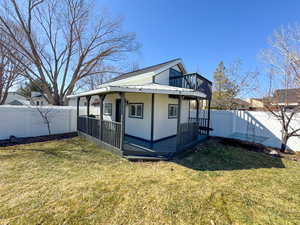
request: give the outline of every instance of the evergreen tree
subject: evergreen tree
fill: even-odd
[[[223,62],[221,61],[217,67],[215,73],[214,71],[213,80],[214,78],[213,86],[213,90],[212,107],[218,109],[231,109],[233,100],[236,96],[239,90],[237,85],[232,81],[229,78],[226,74],[226,69]]]

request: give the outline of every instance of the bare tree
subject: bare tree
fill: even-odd
[[[11,57],[11,56],[7,50],[7,49],[0,45],[0,105],[4,104],[7,98],[9,90],[15,85],[22,80],[22,79],[21,75],[25,73],[26,69],[19,63],[19,60],[23,60],[23,63],[26,63],[24,57],[23,57],[17,52],[12,49],[9,50],[14,53],[15,57]],[[8,37],[0,33],[0,41],[3,40],[7,41]],[[14,59],[18,58],[18,61]]]
[[[43,92],[45,97],[50,104],[57,105],[61,105],[65,104],[66,96],[71,94],[74,90],[77,81],[89,76],[106,73],[112,71],[104,71],[111,62],[116,63],[123,59],[126,54],[136,49],[135,34],[124,33],[121,28],[122,20],[110,18],[106,13],[93,13],[93,5],[89,5],[87,0],[3,0],[0,10],[0,25],[1,31],[10,37],[17,51],[33,64],[27,68],[28,74],[26,78],[33,82],[37,79],[44,81]],[[11,29],[11,24],[15,24],[19,26],[22,33],[24,33],[26,42],[22,43],[17,40]],[[0,41],[0,45],[4,47],[10,46],[10,42]],[[48,87],[47,82],[51,83],[51,89]],[[13,57],[13,52],[7,49]]]
[[[279,121],[282,127],[282,141],[281,150],[283,153],[286,149],[288,141],[291,137],[300,136],[300,127],[294,127],[292,123],[298,113],[300,113],[300,85],[299,81],[300,67],[300,26],[296,24],[292,26],[283,27],[275,31],[269,41],[270,48],[263,50],[261,54],[264,61],[267,67],[268,86],[265,101],[264,100],[265,109],[270,112],[271,115]]]

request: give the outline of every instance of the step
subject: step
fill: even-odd
[[[136,161],[142,160],[140,161],[167,161],[168,159],[168,158],[161,156],[154,156],[156,157],[150,156],[146,156],[130,155],[126,156],[126,155],[123,157],[129,160]]]

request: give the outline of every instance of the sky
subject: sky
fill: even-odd
[[[224,61],[225,65],[231,64],[238,59],[242,61],[244,70],[254,70],[260,68],[261,64],[258,55],[261,50],[267,47],[267,41],[273,31],[281,26],[300,22],[300,0],[294,0],[184,0],[97,0],[98,7],[107,9],[112,15],[124,17],[124,22],[123,27],[124,31],[136,33],[137,39],[141,44],[141,48],[134,58],[140,67],[150,66],[156,64],[175,58],[182,58],[188,72],[199,72],[208,79],[212,79],[213,72],[220,61]]]

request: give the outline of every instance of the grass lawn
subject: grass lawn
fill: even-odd
[[[225,146],[210,140],[202,145],[201,150],[170,162],[129,162],[119,157],[106,152],[78,137],[70,139],[0,148],[0,224],[100,224],[115,225],[128,224],[132,225],[141,224],[185,224],[189,225],[198,224],[218,225],[223,224],[300,224],[300,163],[274,158],[258,153],[234,147]]]

